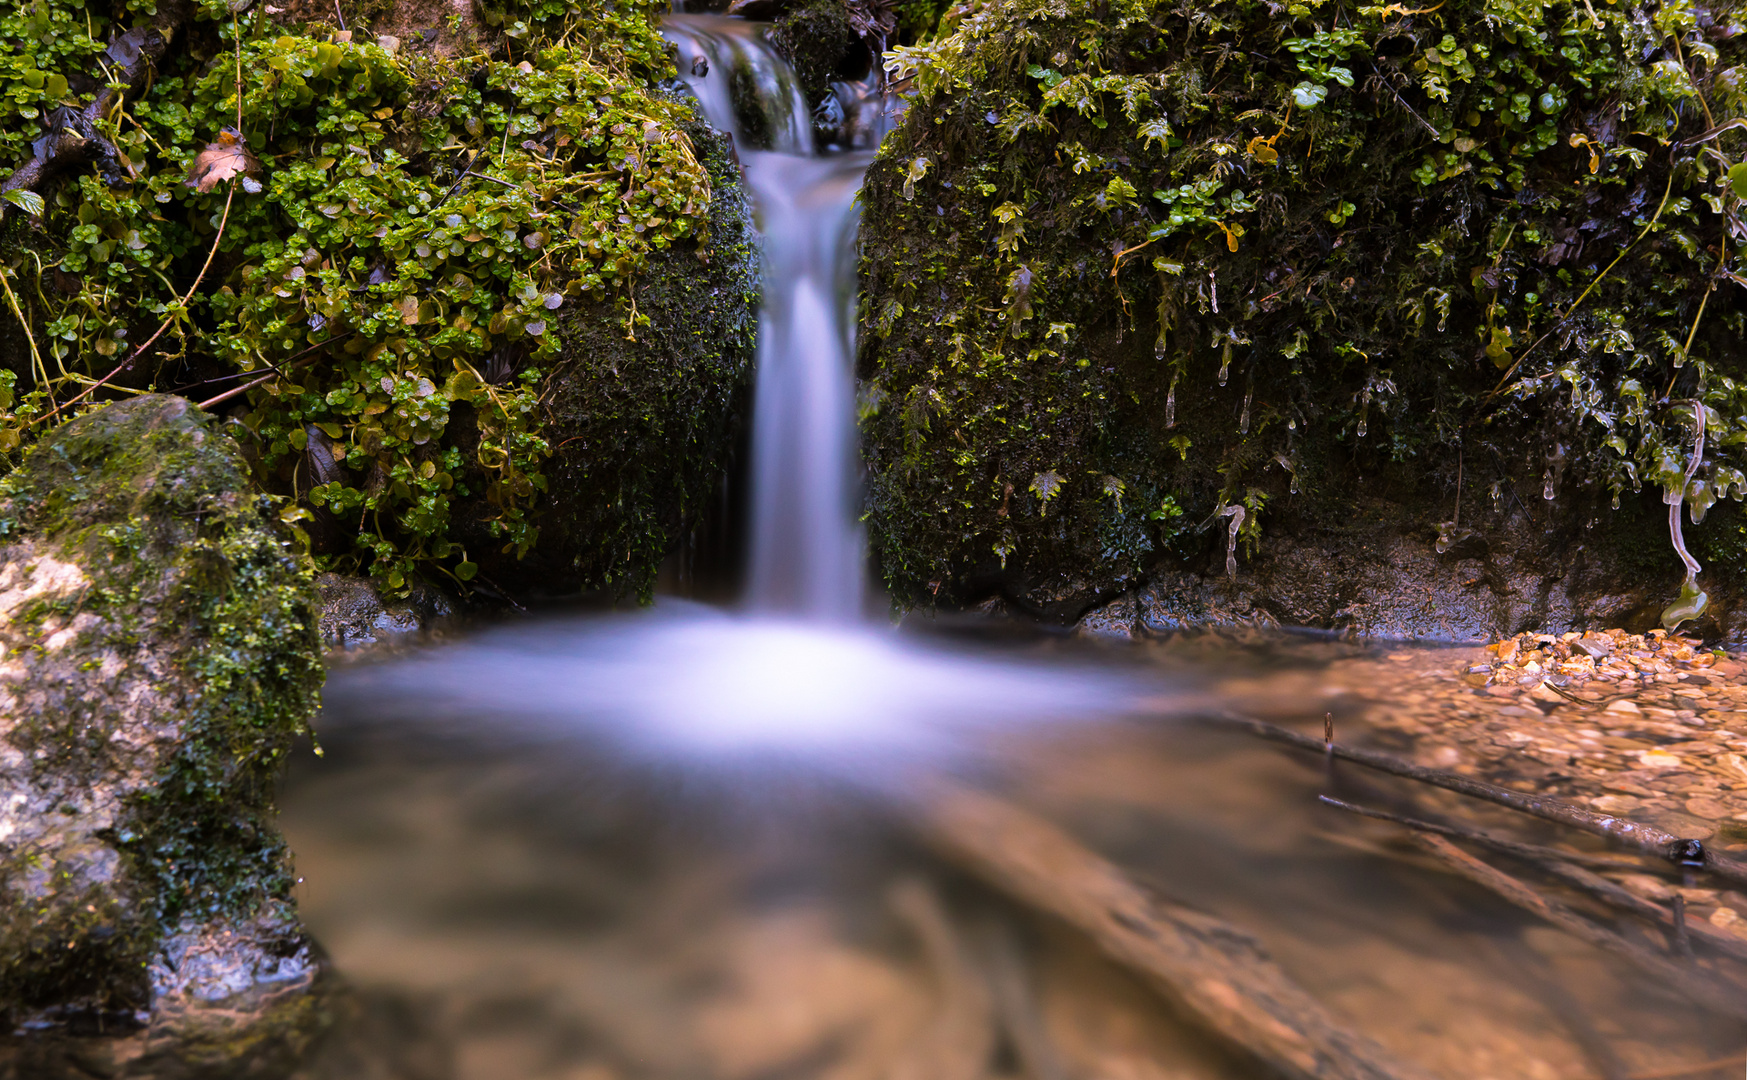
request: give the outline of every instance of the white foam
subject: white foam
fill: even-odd
[[[536,622],[497,630],[411,658],[333,673],[329,702],[349,713],[468,719],[470,724],[548,737],[589,734],[668,757],[768,756],[852,764],[858,756],[947,755],[994,731],[1122,713],[1158,687],[1129,674],[1102,667],[1029,660],[918,642],[886,629],[727,614],[694,605],[669,603],[643,614]]]

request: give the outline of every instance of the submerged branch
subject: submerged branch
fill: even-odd
[[[1059,828],[1004,800],[942,780],[932,784],[908,808],[925,839],[938,851],[1019,900],[1061,918],[1089,935],[1107,956],[1144,976],[1185,1016],[1286,1075],[1307,1080],[1418,1080],[1423,1073],[1392,1060],[1379,1045],[1338,1025],[1322,1006],[1285,974],[1249,936],[1227,922],[1156,899],[1114,865],[1088,850]]]
[[[1620,956],[1683,994],[1692,1002],[1717,1013],[1736,1018],[1747,1018],[1747,1000],[1742,987],[1652,952],[1572,910],[1461,849],[1442,836],[1416,832],[1414,842],[1463,877],[1589,944]]]
[[[1621,886],[1570,861],[1581,856],[1549,848],[1502,838],[1478,829],[1423,820],[1382,810],[1360,806],[1327,796],[1319,796],[1321,802],[1362,816],[1403,825],[1416,831],[1469,841],[1525,862],[1611,906],[1675,930],[1678,921],[1672,911],[1627,890]],[[1703,921],[1690,921],[1685,924],[1688,929],[1717,950],[1741,960],[1747,960],[1747,941]]]
[[[1526,793],[1415,764],[1379,752],[1332,744],[1257,719],[1234,714],[1204,718],[1219,726],[1237,729],[1267,740],[1347,760],[1383,772],[1426,783],[1618,841],[1678,865],[1701,867],[1726,880],[1747,884],[1747,864],[1720,854],[1692,839],[1684,839],[1654,826],[1617,816],[1589,810],[1549,795]]]

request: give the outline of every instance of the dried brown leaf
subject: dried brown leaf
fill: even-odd
[[[260,172],[260,161],[247,149],[245,140],[236,130],[227,127],[220,131],[217,139],[209,144],[197,154],[184,184],[202,193],[210,192],[222,182],[238,177],[252,177]]]

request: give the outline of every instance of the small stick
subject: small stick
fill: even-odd
[[[1676,950],[1684,957],[1691,958],[1693,954],[1692,946],[1687,926],[1684,894],[1676,893],[1672,902],[1672,912],[1673,934]]]
[[[1458,874],[1591,945],[1624,958],[1682,993],[1691,1001],[1720,1015],[1747,1019],[1747,1000],[1740,987],[1699,973],[1641,947],[1547,897],[1521,881],[1496,869],[1438,835],[1414,834],[1416,844],[1445,863]]]
[[[1610,905],[1665,926],[1674,926],[1674,919],[1670,911],[1625,889],[1613,882],[1572,863],[1575,854],[1498,837],[1480,830],[1457,825],[1435,823],[1385,811],[1363,807],[1321,795],[1320,802],[1366,817],[1397,823],[1419,831],[1470,841],[1526,862]],[[1740,960],[1747,960],[1747,942],[1706,922],[1687,924],[1711,946]]]
[[[203,410],[209,410],[213,407],[282,375],[280,371],[272,371],[265,375],[196,404]]]
[[[1387,754],[1333,744],[1333,755],[1384,772],[1429,784],[1613,839],[1682,866],[1700,866],[1727,880],[1747,884],[1747,865],[1703,846],[1699,841],[1680,838],[1659,828],[1614,815],[1593,812],[1552,796],[1521,792],[1439,770],[1419,766]],[[1270,741],[1312,750],[1325,749],[1313,738],[1267,722],[1233,713],[1206,719],[1221,726],[1232,727]]]
[[[205,410],[241,394],[276,377],[281,377],[298,368],[306,365],[319,357],[307,355],[325,346],[332,345],[357,331],[348,331],[345,333],[316,344],[295,355],[306,357],[298,362],[278,367],[268,366],[273,369],[266,374],[245,384],[233,388],[196,404],[198,408]]]
[[[1331,781],[1334,774],[1335,765],[1334,744],[1334,730],[1332,718],[1332,712],[1325,712],[1324,738],[1325,762],[1325,770]]]

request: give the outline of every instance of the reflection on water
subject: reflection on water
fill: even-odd
[[[691,613],[630,624],[637,647],[583,625],[552,632],[548,642],[486,636],[456,652],[453,667],[422,661],[387,683],[365,668],[337,672],[322,761],[301,760],[285,790],[283,823],[298,857],[303,914],[359,992],[360,1017],[306,1076],[487,1080],[719,1080],[1033,1077],[1017,1042],[1035,1037],[1058,1062],[1052,1080],[1238,1080],[1258,1068],[1178,1018],[1161,998],[1071,928],[1005,898],[928,850],[896,802],[904,781],[948,771],[1063,825],[1145,885],[1251,932],[1331,1014],[1435,1078],[1738,1076],[1741,1070],[1666,1072],[1740,1054],[1742,1027],[1698,1009],[1613,959],[1398,851],[1391,830],[1316,805],[1315,794],[1333,789],[1384,802],[1407,794],[1373,776],[1325,775],[1320,764],[1192,723],[1193,708],[1221,701],[1316,732],[1330,710],[1345,739],[1363,739],[1366,715],[1414,707],[1424,668],[1452,671],[1460,659],[1433,651],[1391,663],[1348,645],[1289,642],[1279,649],[1201,643],[1127,654],[1121,667],[1069,665],[1060,641],[954,657],[993,698],[948,740],[869,741],[860,694],[902,714],[908,687],[925,699],[935,657],[895,638],[850,638],[857,679],[834,684],[832,646],[756,623],[767,658],[798,642],[787,670],[743,653],[711,618]],[[847,718],[841,742],[810,733],[812,756],[790,752],[794,712],[763,725],[751,706],[761,680],[791,679]],[[470,723],[382,722],[370,694],[406,695],[404,717],[469,684]],[[1160,686],[1198,687],[1173,720],[1119,711]],[[685,716],[715,707],[714,722],[754,719],[722,759]],[[673,663],[658,671],[637,657],[655,641],[673,645]],[[560,712],[537,688],[568,679],[577,696]],[[997,717],[1018,701],[1037,702],[1032,723],[1004,726]],[[860,784],[856,766],[882,760],[888,783]],[[1044,721],[1082,697],[1088,707],[1071,722]],[[1557,832],[1515,820],[1516,834],[1551,841]]]

